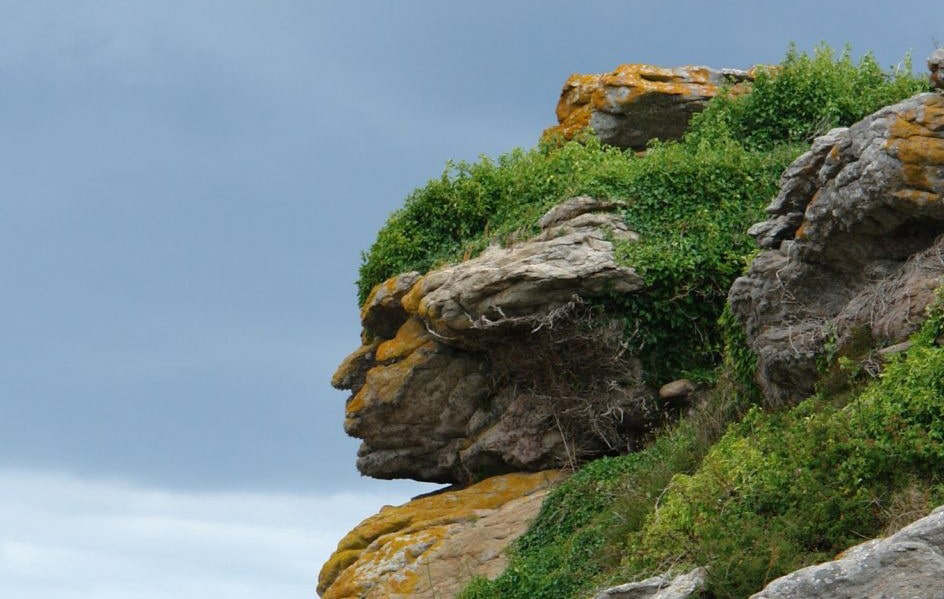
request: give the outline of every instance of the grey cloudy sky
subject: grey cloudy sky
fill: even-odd
[[[791,40],[804,50],[824,39],[836,48],[849,41],[856,55],[872,49],[882,65],[896,64],[909,49],[919,70],[941,32],[939,3],[700,1],[449,1],[0,0],[0,368],[0,595],[6,598],[207,596],[310,596],[320,562],[347,528],[386,501],[398,501],[427,487],[365,480],[353,469],[357,443],[341,430],[344,395],[327,384],[334,367],[357,343],[359,332],[353,285],[361,251],[410,190],[440,173],[445,162],[531,146],[553,119],[559,87],[571,72],[604,72],[625,61],[741,67],[779,61]],[[83,591],[47,574],[79,554],[97,556],[82,569]],[[240,547],[258,546],[260,534],[283,549],[237,555]],[[88,546],[90,512],[105,534]],[[170,570],[184,583],[172,588],[159,578]],[[109,576],[119,562],[126,572],[119,580]]]

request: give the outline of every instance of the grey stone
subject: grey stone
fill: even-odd
[[[805,568],[775,580],[750,599],[944,599],[944,510],[939,508],[930,515],[908,526],[887,538],[871,540],[845,551],[834,561]]]
[[[918,328],[944,274],[944,113],[944,96],[928,92],[883,109],[848,128],[835,129],[820,138],[783,173],[779,194],[766,209],[771,218],[750,228],[762,250],[746,274],[735,281],[729,293],[729,302],[759,360],[755,378],[770,403],[794,402],[809,395],[817,378],[816,362],[830,342],[841,349],[867,338],[874,348],[899,343]]]
[[[680,575],[670,579],[666,576],[653,577],[640,582],[630,583],[610,588],[599,592],[593,599],[688,599],[696,597],[704,588],[705,578],[706,573],[704,568],[698,568],[686,574]]]

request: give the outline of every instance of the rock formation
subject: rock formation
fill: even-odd
[[[699,595],[704,589],[706,573],[705,568],[698,568],[688,573],[671,578],[663,576],[657,576],[638,582],[626,584],[604,590],[595,595],[593,599],[691,599]]]
[[[944,599],[944,507],[940,507],[929,516],[915,522],[890,537],[868,541],[844,552],[834,561],[802,569],[773,581],[761,592],[754,595],[750,599],[884,599],[889,598]]]
[[[649,140],[657,138],[665,141],[679,139],[686,132],[692,115],[703,110],[708,100],[715,96],[724,84],[736,85],[752,79],[751,72],[733,69],[717,70],[701,66],[665,68],[644,64],[623,64],[612,72],[600,75],[573,75],[565,82],[557,107],[558,125],[545,131],[545,137],[559,135],[569,139],[589,126],[600,140],[607,144],[623,148],[644,149]]]
[[[937,48],[929,57],[927,63],[930,73],[930,82],[933,87],[939,89],[944,89],[944,48]]]
[[[944,272],[944,129],[944,96],[927,92],[881,110],[849,128],[836,129],[815,140],[810,151],[798,158],[782,175],[780,193],[766,210],[772,217],[749,230],[763,250],[754,260],[747,274],[734,282],[729,294],[730,307],[745,328],[749,344],[759,358],[755,379],[771,403],[795,401],[808,396],[817,377],[817,360],[828,351],[841,353],[864,341],[868,347],[881,347],[901,342],[918,327]]]
[[[542,232],[534,238],[508,248],[492,247],[476,258],[426,274],[406,273],[376,286],[365,303],[361,314],[366,343],[345,360],[334,376],[333,385],[354,391],[346,406],[345,431],[363,440],[356,465],[363,474],[379,478],[407,478],[435,482],[463,482],[496,473],[559,468],[585,453],[600,454],[620,448],[649,420],[647,401],[654,393],[640,388],[638,363],[620,353],[621,328],[585,306],[583,300],[609,293],[632,293],[643,289],[642,279],[630,268],[615,264],[611,239],[637,239],[613,211],[617,205],[580,196],[554,208],[541,220]],[[595,378],[600,392],[581,394],[570,386],[583,384]],[[579,419],[567,419],[574,410],[582,411]],[[588,377],[580,368],[592,369],[596,377]],[[601,405],[582,404],[591,397]]]
[[[537,514],[548,488],[558,477],[557,472],[500,475],[461,490],[453,490],[418,498],[402,506],[383,508],[380,513],[367,519],[341,540],[336,551],[323,567],[319,577],[318,592],[324,599],[380,599],[453,597],[474,576],[494,577],[504,569],[506,559],[503,552],[507,545],[522,534]]]

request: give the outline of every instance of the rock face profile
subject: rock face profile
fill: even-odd
[[[728,295],[732,311],[744,326],[750,346],[759,357],[755,379],[770,402],[792,402],[808,397],[817,378],[816,363],[827,352],[855,351],[855,346],[884,347],[899,343],[918,328],[944,274],[944,125],[944,95],[926,92],[879,111],[851,127],[836,129],[821,137],[783,173],[780,192],[767,209],[770,218],[749,230],[762,249],[746,275],[736,280]]]
[[[343,362],[334,376],[333,385],[353,392],[346,405],[345,431],[363,440],[356,464],[361,473],[378,478],[409,478],[432,482],[461,483],[498,473],[559,468],[579,456],[603,454],[624,447],[648,420],[646,398],[654,394],[640,388],[638,362],[622,356],[619,344],[622,331],[595,312],[592,319],[583,301],[607,293],[634,293],[643,289],[643,281],[632,269],[615,263],[611,239],[637,239],[613,211],[617,205],[579,196],[552,209],[541,221],[541,234],[508,248],[491,247],[478,257],[424,275],[409,272],[392,278],[373,289],[361,312],[367,342]],[[572,386],[585,384],[591,378],[601,387],[594,394],[580,393]],[[593,405],[580,403],[581,397],[604,403]]]
[[[915,522],[888,538],[871,540],[845,551],[834,561],[804,568],[773,581],[761,592],[754,595],[750,599],[876,599],[897,598],[944,599],[944,507],[940,507],[928,516]]]
[[[475,576],[495,577],[505,568],[506,560],[503,552],[509,543],[523,534],[537,513],[550,485],[558,478],[558,472],[520,473],[498,476],[461,490],[444,492],[419,498],[399,507],[384,507],[379,514],[368,518],[341,540],[336,551],[323,567],[319,577],[318,592],[324,599],[380,599],[453,597]]]
[[[589,126],[602,142],[621,148],[644,149],[649,140],[656,138],[666,141],[680,139],[687,130],[689,121],[692,115],[703,110],[708,100],[715,96],[724,84],[735,85],[752,80],[751,72],[734,69],[718,70],[701,66],[666,68],[643,64],[623,64],[610,73],[598,75],[573,75],[565,82],[557,107],[558,125],[545,131],[545,137],[559,135],[569,139]]]

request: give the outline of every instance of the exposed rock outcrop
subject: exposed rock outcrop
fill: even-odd
[[[671,578],[664,576],[653,577],[640,582],[630,583],[607,589],[596,594],[593,599],[690,599],[697,596],[704,590],[706,571],[702,568],[698,568],[688,573]]]
[[[399,507],[385,507],[376,515],[364,521],[341,540],[336,551],[323,567],[319,577],[318,592],[324,599],[380,599],[453,597],[474,576],[494,577],[502,571],[506,563],[504,549],[522,534],[536,515],[549,488],[559,478],[557,471],[525,474],[519,473],[494,477],[462,490],[453,490],[419,498]]]
[[[939,89],[944,89],[944,48],[938,48],[928,57],[927,65],[930,71],[930,82],[933,87]]]
[[[929,516],[915,522],[889,537],[868,541],[844,552],[834,561],[802,569],[773,581],[761,592],[753,595],[752,599],[944,599],[944,508],[938,508]]]
[[[703,110],[708,100],[715,96],[724,84],[736,85],[753,79],[751,72],[733,69],[718,70],[700,66],[666,68],[643,64],[623,64],[613,71],[602,75],[573,75],[565,82],[557,108],[558,125],[547,130],[545,136],[559,135],[569,139],[589,126],[604,143],[622,148],[644,149],[649,140],[656,138],[666,141],[680,139],[687,130],[689,121],[692,115]]]
[[[534,238],[507,248],[492,247],[476,258],[420,276],[412,272],[392,278],[373,289],[361,312],[367,341],[341,365],[333,380],[334,385],[354,391],[346,406],[345,431],[363,440],[356,464],[362,473],[379,478],[407,478],[436,482],[462,482],[499,472],[540,470],[560,467],[576,458],[626,448],[627,439],[649,422],[647,399],[655,394],[641,388],[638,363],[620,352],[621,330],[602,313],[589,313],[582,300],[608,293],[636,293],[644,287],[642,279],[630,268],[615,263],[611,239],[637,239],[613,211],[617,205],[581,196],[556,207],[541,220],[543,231]],[[593,393],[567,393],[590,378],[601,388]],[[567,414],[582,411],[574,426]],[[580,372],[580,367],[592,369],[595,378]],[[598,405],[580,404],[591,399]]]
[[[790,402],[809,396],[817,377],[816,362],[828,349],[841,353],[857,343],[877,348],[901,342],[918,327],[944,273],[944,121],[944,96],[927,92],[881,110],[849,128],[836,129],[817,139],[810,150],[796,160],[783,174],[780,193],[766,210],[772,217],[750,229],[764,251],[756,257],[746,275],[736,280],[728,296],[732,310],[745,328],[749,344],[758,357],[756,380],[770,402]]]

